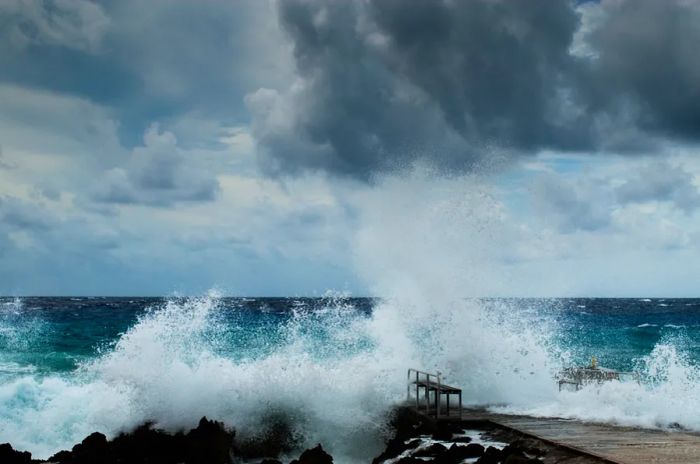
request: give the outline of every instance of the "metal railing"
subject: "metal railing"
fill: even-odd
[[[573,385],[576,391],[588,384],[598,383],[599,384],[608,381],[630,381],[641,382],[639,374],[635,372],[628,372],[618,371],[597,367],[570,367],[559,372],[558,377],[559,390],[562,391],[562,385]]]
[[[434,391],[435,411],[436,417],[441,416],[441,395],[446,395],[447,405],[446,413],[449,417],[450,394],[455,394],[459,395],[459,409],[461,413],[462,399],[461,390],[444,384],[441,371],[434,374],[416,369],[409,368],[407,372],[407,403],[411,403],[411,387],[415,385],[415,407],[419,412],[424,404],[426,414],[430,414],[431,410],[430,390]],[[423,393],[419,390],[423,388]]]

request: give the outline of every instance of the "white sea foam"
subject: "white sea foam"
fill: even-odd
[[[16,298],[12,300],[0,303],[0,347],[3,352],[8,352],[25,349],[32,343],[36,336],[40,335],[45,328],[43,320],[33,314],[33,310],[25,308],[21,298]]]
[[[659,428],[675,427],[679,426],[696,431],[700,430],[700,369],[678,351],[677,345],[663,343],[656,346],[650,355],[643,359],[640,369],[642,381],[638,383],[633,381],[623,382],[616,381],[590,385],[578,391],[564,391],[547,401],[534,402],[527,406],[517,406],[511,405],[498,408],[500,412],[545,416],[576,418],[591,421],[615,423],[623,425]]]
[[[79,441],[96,429],[111,436],[151,419],[157,426],[172,430],[195,426],[199,417],[206,415],[236,426],[241,434],[250,435],[262,430],[271,415],[285,415],[310,444],[320,441],[349,461],[361,460],[380,447],[382,414],[400,390],[384,390],[385,385],[399,386],[401,377],[372,350],[344,356],[320,356],[308,347],[312,340],[295,330],[307,326],[306,321],[296,320],[288,326],[289,338],[273,354],[259,359],[237,362],[216,354],[220,324],[217,297],[173,301],[141,318],[104,356],[84,366],[70,378],[56,377],[38,378],[27,376],[0,385],[0,441],[10,441],[18,449],[27,449],[44,458]],[[360,317],[334,313],[331,308],[323,321],[333,337],[332,319],[343,320],[337,336],[348,337],[341,329],[365,323]],[[353,446],[357,441],[367,443],[363,449]]]
[[[670,343],[659,344],[640,366],[646,384],[612,382],[574,392],[558,391],[553,375],[567,359],[553,342],[556,328],[521,317],[522,309],[502,303],[488,306],[470,297],[508,287],[508,279],[493,264],[504,240],[518,239],[502,224],[502,208],[474,179],[456,178],[439,183],[440,188],[421,175],[406,179],[391,178],[379,183],[378,190],[358,199],[361,205],[355,255],[358,272],[366,279],[375,295],[383,297],[370,316],[363,316],[336,301],[314,316],[300,311],[285,328],[282,343],[259,356],[243,359],[221,354],[224,327],[216,294],[196,299],[174,300],[144,316],[97,359],[68,376],[39,377],[28,375],[0,384],[0,442],[7,441],[42,458],[74,444],[96,429],[110,436],[149,420],[169,430],[192,426],[204,415],[233,424],[242,435],[260,432],[271,416],[285,416],[309,445],[321,442],[340,462],[365,462],[380,451],[384,413],[405,395],[405,368],[410,367],[443,371],[446,382],[463,387],[466,404],[490,405],[506,412],[569,417],[647,426],[678,424],[700,431],[700,388],[698,370]],[[325,332],[321,346],[310,325]]]
[[[96,429],[110,436],[148,420],[170,430],[192,426],[204,415],[233,424],[243,436],[260,430],[271,415],[286,415],[309,445],[321,442],[341,462],[365,462],[380,451],[385,414],[391,406],[405,397],[405,377],[408,366],[443,371],[446,381],[463,387],[465,403],[476,404],[512,402],[527,405],[532,398],[549,398],[557,387],[551,380],[552,365],[546,341],[547,326],[528,327],[504,305],[497,311],[489,311],[477,300],[463,298],[477,291],[479,282],[493,278],[485,265],[475,269],[475,262],[485,262],[490,249],[481,246],[492,233],[485,231],[483,220],[497,220],[499,212],[477,188],[455,197],[465,185],[457,179],[436,196],[404,198],[402,206],[392,201],[411,187],[393,180],[381,191],[382,201],[372,198],[362,215],[356,250],[357,266],[381,300],[368,317],[335,302],[312,317],[299,312],[285,328],[283,342],[265,355],[242,360],[220,354],[222,324],[217,296],[186,300],[174,300],[143,317],[102,355],[68,378],[27,376],[0,386],[0,439],[44,457],[77,442]],[[309,325],[324,329],[325,345],[320,345]]]

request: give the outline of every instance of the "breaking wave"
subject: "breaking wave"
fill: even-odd
[[[172,299],[149,310],[98,355],[68,374],[22,374],[0,383],[0,440],[44,458],[77,442],[95,430],[111,436],[149,420],[168,431],[191,427],[204,415],[234,425],[241,436],[263,435],[273,421],[286,421],[303,446],[320,442],[341,462],[365,462],[380,450],[387,411],[404,398],[407,367],[442,371],[446,382],[463,387],[466,404],[486,405],[503,412],[570,417],[645,426],[677,425],[700,430],[700,376],[697,368],[672,341],[660,343],[639,363],[640,384],[613,382],[572,392],[559,392],[554,377],[559,368],[572,362],[572,354],[557,344],[557,325],[532,309],[506,300],[492,301],[471,298],[481,292],[502,290],[508,281],[492,264],[502,241],[512,239],[502,220],[502,207],[473,179],[446,180],[437,191],[423,175],[405,180],[388,179],[381,183],[381,197],[360,198],[363,204],[355,251],[356,267],[378,298],[370,314],[358,311],[346,299],[329,297],[315,308],[300,307],[275,327],[232,326],[230,316],[216,293],[199,298]],[[4,338],[12,343],[31,342],[31,334],[41,332],[41,325],[16,303],[0,321],[0,331],[25,333]],[[244,332],[251,340],[251,348],[244,350],[230,341]]]

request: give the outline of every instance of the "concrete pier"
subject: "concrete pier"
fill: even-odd
[[[463,409],[461,420],[485,420],[528,436],[540,439],[555,445],[563,446],[597,458],[604,462],[623,464],[661,464],[700,463],[700,434],[685,432],[655,430],[599,424],[586,423],[575,420],[503,415],[473,410]],[[452,420],[458,419],[453,415]]]

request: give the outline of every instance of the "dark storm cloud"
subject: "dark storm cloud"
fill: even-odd
[[[389,38],[389,64],[394,72],[404,76],[438,104],[448,124],[467,138],[501,139],[517,147],[528,148],[548,145],[566,149],[580,147],[583,143],[576,119],[562,120],[561,96],[557,93],[570,87],[567,79],[576,65],[568,50],[579,20],[573,8],[565,2],[529,1],[525,2],[489,1],[454,2],[425,0],[409,4],[399,0],[375,0],[372,4],[372,14],[381,32]]]
[[[693,1],[628,0],[604,2],[595,9],[592,27],[586,37],[593,54],[590,78],[581,84],[587,88],[589,101],[595,108],[611,112],[630,112],[639,128],[645,131],[693,141],[700,141],[700,63],[698,52],[700,45],[700,3]]]
[[[303,169],[323,169],[367,178],[374,172],[424,159],[444,169],[466,170],[497,153],[520,154],[546,149],[577,151],[652,149],[652,140],[671,137],[700,138],[699,62],[693,54],[699,44],[698,5],[686,2],[618,1],[579,5],[573,2],[476,0],[467,2],[444,0],[337,2],[326,0],[290,0],[278,2],[279,23],[292,41],[298,81],[286,91],[261,90],[246,99],[254,118],[254,134],[265,150],[264,166],[274,172],[293,172]]]
[[[268,148],[272,166],[281,170],[303,167],[323,168],[364,176],[376,170],[409,163],[427,155],[440,165],[464,170],[480,160],[486,144],[498,139],[507,150],[547,146],[565,149],[579,148],[589,143],[584,120],[559,104],[567,87],[567,75],[577,64],[567,51],[579,20],[573,8],[565,2],[444,2],[423,0],[411,2],[389,1],[357,2],[285,1],[279,3],[280,24],[292,39],[300,84],[289,93],[270,97],[266,105],[260,105],[260,96],[251,96],[257,138]],[[274,110],[286,113],[289,122],[275,126]]]

